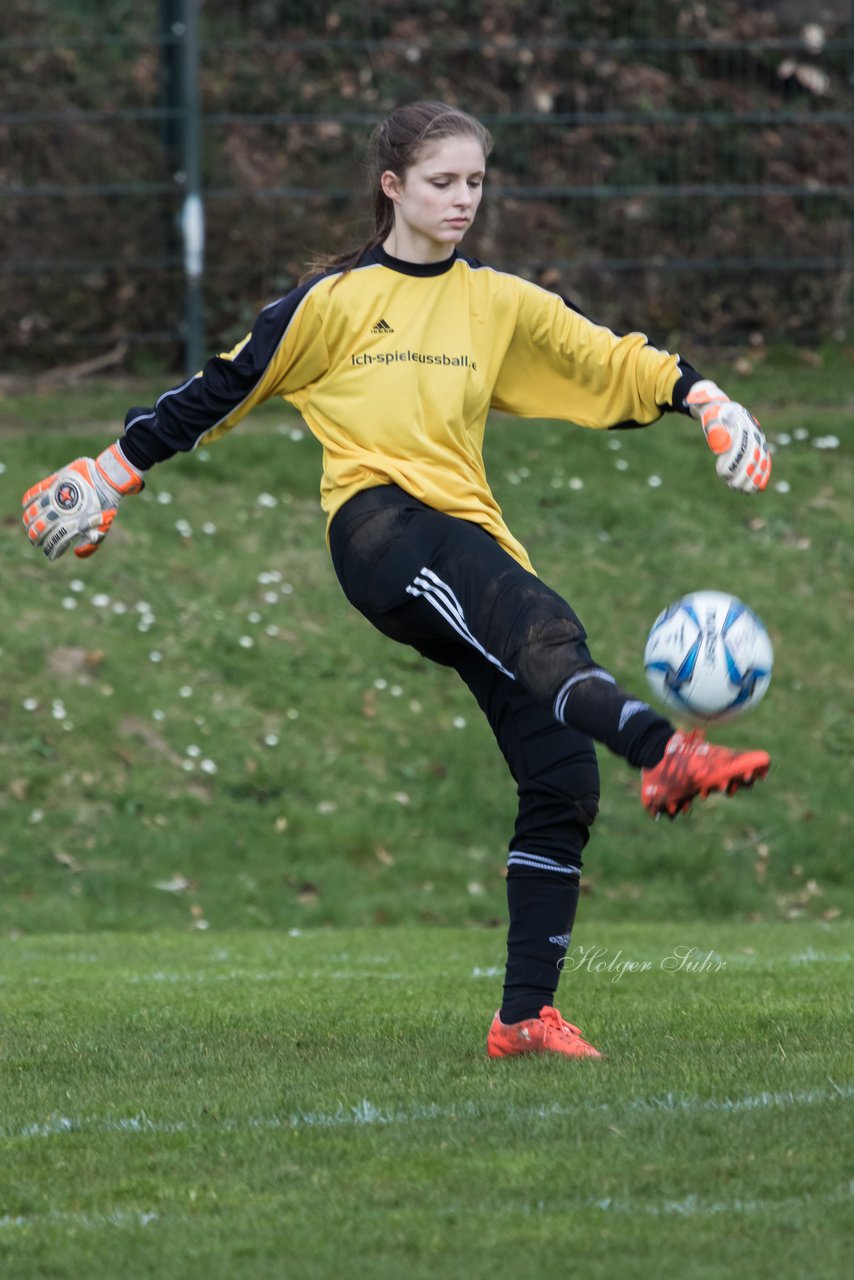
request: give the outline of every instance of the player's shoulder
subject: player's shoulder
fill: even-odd
[[[455,266],[460,270],[469,272],[473,281],[483,288],[491,292],[518,295],[521,287],[526,283],[522,277],[497,265],[472,256],[456,253],[455,258]]]
[[[323,324],[337,297],[335,286],[342,282],[342,277],[358,274],[361,264],[346,271],[340,267],[333,267],[315,272],[299,281],[294,287],[262,308],[253,327],[256,333],[261,329],[280,336],[295,325],[300,326],[308,321]]]
[[[502,267],[473,257],[457,254],[457,261],[497,288],[511,291],[521,296],[537,297],[546,300],[556,301],[582,316],[585,314],[577,304],[557,291],[538,282]]]
[[[272,301],[264,307],[261,314],[274,318],[292,315],[307,301],[317,302],[325,297],[331,284],[341,275],[340,269],[330,269],[316,272],[304,278],[290,290]]]

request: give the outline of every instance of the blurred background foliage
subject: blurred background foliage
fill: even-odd
[[[854,7],[849,0],[822,0],[809,7],[787,0],[759,4],[581,0],[429,4],[424,0],[309,3],[305,0],[204,0],[199,9],[201,44],[202,169],[207,213],[206,328],[210,343],[222,349],[245,332],[258,308],[293,285],[315,252],[349,248],[365,235],[364,145],[374,122],[403,101],[436,96],[482,115],[495,134],[487,200],[466,250],[566,293],[591,314],[618,329],[644,327],[658,342],[676,344],[686,336],[721,343],[782,336],[806,341],[846,336],[851,316]],[[176,76],[181,0],[120,0],[106,7],[93,0],[20,0],[5,17],[0,52],[0,201],[2,337],[8,367],[33,370],[104,355],[127,367],[181,363],[184,282],[178,221],[183,193],[179,139],[182,105]]]

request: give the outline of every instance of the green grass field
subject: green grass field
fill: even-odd
[[[850,1276],[852,1173],[850,1003],[854,937],[850,925],[704,925],[603,925],[587,929],[565,980],[575,1017],[609,1056],[606,1062],[484,1059],[483,1041],[502,956],[501,938],[484,930],[395,928],[297,932],[239,931],[189,938],[178,933],[42,936],[3,942],[2,1186],[0,1257],[7,1280],[40,1277],[306,1277],[536,1277],[578,1268],[604,1280],[669,1275],[706,1279]]]
[[[456,678],[379,637],[344,602],[329,563],[317,499],[319,449],[288,409],[267,406],[225,441],[156,469],[95,558],[49,565],[28,546],[19,522],[20,492],[54,467],[110,441],[129,404],[146,404],[164,385],[103,385],[7,397],[0,408],[0,550],[4,732],[0,741],[0,1143],[0,1275],[18,1277],[534,1276],[574,1267],[601,1278],[848,1275],[846,1230],[852,1209],[850,1004],[854,894],[850,869],[854,680],[851,659],[854,482],[852,350],[840,347],[812,360],[771,352],[749,376],[709,369],[759,415],[776,449],[772,490],[752,501],[726,491],[693,424],[679,419],[617,438],[561,425],[495,420],[487,446],[490,474],[509,521],[545,579],[569,598],[587,624],[595,657],[643,695],[643,637],[660,608],[690,588],[731,589],[763,615],[777,648],[774,681],[760,708],[713,736],[771,750],[772,775],[753,792],[710,800],[676,823],[651,823],[639,805],[637,779],[621,762],[603,755],[603,809],[586,860],[584,894],[559,1004],[608,1055],[607,1063],[485,1062],[482,1041],[500,994],[505,914],[503,873],[515,795],[489,733]],[[696,948],[695,967],[666,962],[676,948]]]

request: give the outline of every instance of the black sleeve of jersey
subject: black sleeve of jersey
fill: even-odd
[[[678,362],[680,376],[674,388],[671,403],[660,406],[664,412],[679,412],[690,417],[690,411],[685,402],[691,387],[697,382],[703,380],[704,375],[697,371],[680,356]],[[635,420],[627,420],[610,425],[607,430],[641,429],[653,424],[640,423]],[[592,319],[571,300],[561,295],[566,306],[586,319]],[[625,336],[616,330],[612,330],[617,337]]]
[[[242,351],[235,361],[216,356],[208,360],[201,374],[160,397],[153,409],[132,408],[125,417],[125,434],[120,442],[122,450],[133,465],[144,470],[181,452],[192,450],[201,436],[224,419],[250,394],[266,366],[266,361],[259,369],[253,351],[244,361]]]
[[[253,392],[270,364],[305,293],[316,281],[312,279],[264,309],[257,318],[248,341],[233,359],[222,356],[209,358],[201,372],[180,386],[163,394],[153,408],[132,408],[125,417],[125,434],[121,440],[121,448],[130,463],[143,471],[179,452],[192,450],[203,435],[226,420]]]

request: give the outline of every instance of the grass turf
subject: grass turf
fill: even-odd
[[[562,1007],[609,1056],[599,1063],[545,1059],[485,1060],[484,1035],[500,990],[503,938],[482,930],[407,928],[201,934],[100,934],[22,938],[1,943],[3,1000],[0,1244],[4,1277],[335,1277],[534,1276],[570,1264],[609,1280],[672,1274],[705,1280],[847,1275],[852,1186],[850,1118],[854,1084],[846,998],[852,975],[854,932],[849,924],[728,925],[706,921],[680,925],[600,925],[580,931],[562,985]]]

